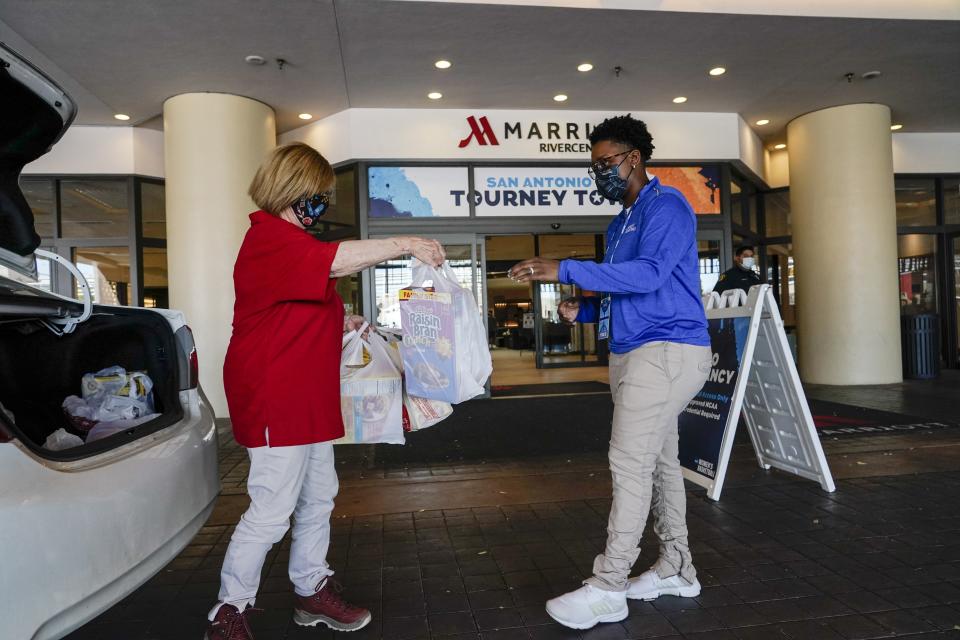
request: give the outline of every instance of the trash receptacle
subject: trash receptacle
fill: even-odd
[[[904,377],[910,379],[927,379],[936,378],[940,371],[939,324],[937,315],[933,314],[901,315],[901,327],[903,370]]]

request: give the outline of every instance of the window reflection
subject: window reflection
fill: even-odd
[[[960,224],[960,178],[945,178],[943,181],[943,198],[944,220],[946,224]]]
[[[766,236],[770,238],[788,236],[792,234],[790,207],[789,194],[788,190],[764,194],[764,201],[765,231]]]
[[[22,178],[20,182],[20,188],[32,211],[37,234],[44,238],[54,237],[55,225],[55,205],[53,180],[44,178]]]
[[[128,192],[126,180],[64,180],[60,182],[61,202],[62,236],[67,237],[88,238],[127,237],[129,230]]]
[[[936,278],[936,236],[914,234],[898,236],[898,266],[901,312],[905,314],[936,313],[938,309]]]
[[[718,281],[721,273],[720,254],[720,242],[717,240],[698,240],[698,249],[701,291],[702,294],[711,292]]]
[[[936,197],[934,179],[909,179],[901,178],[895,180],[895,186],[897,217],[897,226],[931,226],[936,224]]]
[[[766,280],[771,286],[778,302],[785,325],[790,326],[795,325],[796,284],[795,277],[795,268],[792,248],[792,244],[774,244],[765,247],[767,258],[767,269]]]
[[[142,181],[141,186],[141,204],[143,236],[149,238],[166,238],[165,185]]]
[[[125,306],[133,304],[130,268],[129,247],[86,247],[74,249],[73,260],[90,287],[92,302],[96,304]],[[74,286],[76,299],[83,300],[84,293],[80,283],[75,281]]]
[[[167,263],[167,248],[144,247],[142,257],[144,280],[143,306],[149,308],[169,308],[168,278]]]

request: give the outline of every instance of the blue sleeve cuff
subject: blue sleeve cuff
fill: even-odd
[[[568,277],[567,260],[561,260],[560,263],[558,273],[558,279],[560,283],[565,284],[570,284]]]
[[[593,323],[597,321],[599,316],[599,299],[595,297],[581,297],[580,302],[580,309],[576,321],[580,323]]]

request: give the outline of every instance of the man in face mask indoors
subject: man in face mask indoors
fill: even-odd
[[[598,322],[598,339],[610,339],[610,382],[615,406],[609,452],[613,491],[605,549],[594,561],[591,574],[580,588],[546,602],[547,613],[562,625],[583,630],[602,622],[616,622],[628,617],[627,599],[653,600],[662,594],[692,598],[701,593],[688,543],[684,482],[678,457],[678,416],[705,383],[713,361],[701,297],[695,214],[683,195],[645,172],[654,147],[646,125],[628,115],[607,119],[591,132],[592,156],[589,172],[601,195],[624,206],[608,227],[605,259],[600,263],[572,260],[529,259],[514,266],[510,273],[514,280],[569,283],[604,295],[563,301],[557,312],[566,322]],[[660,556],[652,568],[628,580],[639,553],[640,538],[651,513]]]
[[[720,294],[732,289],[741,289],[748,293],[751,287],[762,282],[759,276],[754,270],[756,265],[754,246],[741,246],[736,249],[733,267],[720,275],[719,279],[713,290]]]

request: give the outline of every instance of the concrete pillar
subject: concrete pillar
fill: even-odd
[[[191,93],[168,98],[163,108],[165,160],[167,235],[170,305],[186,314],[197,344],[201,385],[218,417],[228,416],[222,376],[224,358],[231,334],[234,297],[232,272],[238,250],[249,224],[247,215],[257,208],[246,194],[250,181],[266,154],[276,146],[275,114],[270,107],[260,102],[239,96],[214,93]]]
[[[889,107],[877,104],[854,104],[820,110],[794,119],[787,127],[794,256],[796,263],[796,301],[800,373],[805,382],[836,385],[896,383],[902,381],[897,265],[896,215]]]

